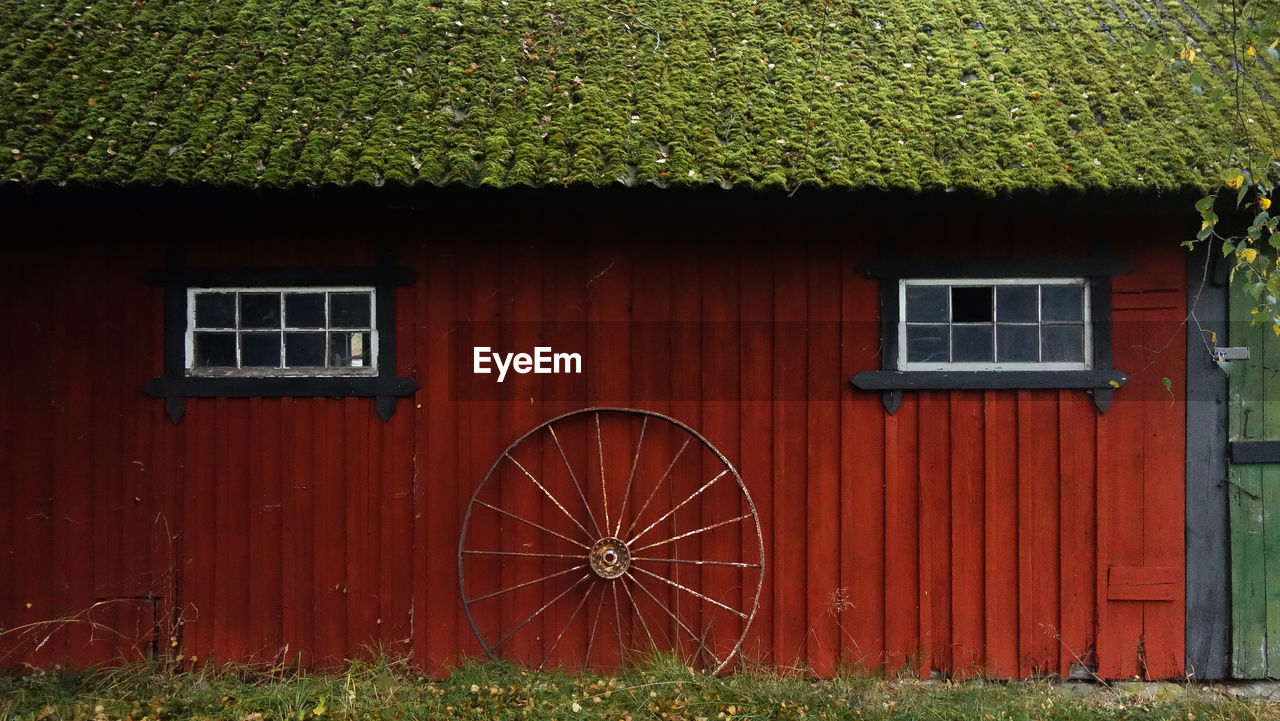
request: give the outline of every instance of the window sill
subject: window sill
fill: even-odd
[[[1130,376],[1118,370],[1014,371],[892,371],[878,370],[859,373],[851,378],[850,382],[860,389],[882,391],[884,405],[890,414],[897,411],[904,390],[980,390],[1003,389],[1035,390],[1044,389],[1085,389],[1093,392],[1095,405],[1104,413],[1110,404],[1113,391],[1128,382]]]

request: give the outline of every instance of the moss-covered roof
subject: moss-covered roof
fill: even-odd
[[[1222,69],[1223,19],[1165,0],[404,0],[0,0],[0,177],[6,180],[156,185],[170,183],[266,187],[398,183],[517,185],[693,184],[1003,190],[1069,188],[1143,190],[1206,187],[1205,158],[1226,137],[1230,115],[1212,115],[1182,76],[1160,71],[1160,59],[1140,48],[1146,38],[1191,43]],[[1261,53],[1248,78],[1268,97],[1280,97],[1276,74]],[[1244,108],[1249,127],[1279,127],[1275,105],[1257,104]]]

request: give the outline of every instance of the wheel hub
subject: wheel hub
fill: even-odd
[[[625,542],[620,539],[612,537],[598,539],[591,547],[589,554],[589,560],[591,568],[600,577],[609,580],[620,578],[629,568],[631,557]]]

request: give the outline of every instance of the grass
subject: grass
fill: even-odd
[[[718,678],[693,674],[677,661],[662,657],[617,676],[530,671],[498,663],[462,665],[446,679],[425,678],[404,661],[353,662],[341,672],[310,673],[230,667],[178,674],[141,666],[73,672],[60,670],[0,675],[0,721],[219,719],[246,721],[326,719],[580,719],[719,721],[723,719],[851,719],[859,721],[1084,721],[1101,718],[1128,721],[1246,721],[1280,717],[1280,705],[1233,698],[1211,688],[1168,686],[1151,698],[1097,686],[1082,694],[1080,687],[1045,683],[923,683],[912,680],[884,680],[858,675],[842,675],[828,681],[747,671]]]

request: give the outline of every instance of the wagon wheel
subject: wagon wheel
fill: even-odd
[[[763,544],[758,514],[738,472],[721,452],[686,424],[652,411],[601,407],[574,411],[544,422],[521,436],[499,455],[472,496],[463,519],[458,558],[459,582],[467,618],[488,655],[527,666],[616,669],[653,653],[674,653],[690,666],[714,673],[723,670],[739,651],[758,606],[764,571]]]

